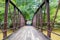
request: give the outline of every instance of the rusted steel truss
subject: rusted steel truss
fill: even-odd
[[[12,4],[13,7],[14,7],[14,12],[13,12],[13,16],[11,15],[12,17],[11,18],[12,18],[13,28],[12,28],[14,32],[16,30],[16,28],[19,28],[25,25],[25,20],[23,15],[22,12],[20,10],[14,3],[11,1],[10,0],[5,0],[5,15],[4,15],[4,29],[5,31],[3,32],[3,40],[4,40],[4,38],[6,38],[7,37],[7,27],[8,25],[7,24],[8,24],[8,11],[9,9],[8,8],[9,8],[9,3]],[[23,24],[22,26],[21,24]],[[16,11],[16,10],[18,10]],[[18,12],[17,11],[18,11]],[[11,13],[12,14],[12,13]],[[23,21],[22,20],[23,20]],[[23,22],[23,23],[22,23]]]
[[[40,14],[39,14],[40,16],[39,17],[40,17],[40,28],[41,28],[41,33],[43,29],[43,18],[42,17],[43,14],[42,14],[42,8],[44,4],[46,5],[45,7],[46,7],[46,15],[47,15],[47,35],[48,37],[51,37],[51,26],[50,26],[50,9],[49,9],[49,0],[44,0],[44,2],[40,6],[35,13],[33,17],[32,22],[35,20],[34,18],[35,18],[35,14],[37,17],[36,17],[36,21],[35,24],[37,23],[37,20],[39,20],[37,15],[40,9]],[[35,26],[37,26],[35,25]],[[33,24],[33,23],[32,23]],[[48,31],[49,30],[49,31]]]

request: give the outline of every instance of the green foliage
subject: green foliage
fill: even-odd
[[[0,0],[0,22],[3,22],[4,18],[4,13],[5,5],[4,7],[5,3],[4,1],[6,0]]]
[[[23,14],[26,20],[27,19],[29,19],[27,20],[32,19],[33,16],[35,11],[36,11],[39,5],[42,0],[16,0],[16,3],[17,5],[23,13]]]
[[[39,6],[42,2],[42,0],[10,0],[13,1],[16,5],[22,12],[26,20],[28,20],[32,19],[33,16],[35,12]],[[58,0],[50,0],[50,12],[51,22],[53,19],[58,5]],[[4,22],[4,18],[5,6],[5,0],[0,0],[0,22],[3,23]],[[9,23],[11,22],[11,18],[10,14],[11,16],[10,12],[13,13],[13,7],[10,3],[10,8],[9,6],[10,10],[9,8],[8,18],[9,22],[8,20]],[[56,21],[57,22],[59,22],[60,18],[59,19],[60,15],[60,13],[59,15],[60,11],[59,9],[58,15]],[[45,18],[43,18],[46,22],[46,18],[45,20],[46,17],[46,14],[45,14]],[[45,10],[45,8],[41,9],[44,10]],[[45,7],[45,6],[44,5],[44,7]],[[9,24],[9,25],[10,25],[11,24]]]

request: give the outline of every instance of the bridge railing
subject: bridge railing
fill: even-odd
[[[54,25],[55,21],[57,15],[58,9],[57,9],[54,20],[51,20],[54,22],[50,22],[50,11],[49,0],[44,0],[44,2],[42,2],[42,3],[35,13],[33,17],[32,22],[33,22],[32,25],[38,29],[39,29],[42,33],[45,28],[47,32],[47,37],[50,38],[51,38],[51,33],[55,34],[56,35],[60,36],[60,34],[58,34],[54,32],[52,32],[52,28],[53,26],[51,25]],[[46,26],[46,28],[43,27]],[[44,7],[44,11],[43,9]],[[46,20],[47,20],[47,21],[46,22]]]
[[[2,29],[1,27],[2,32],[0,32],[1,33],[3,33],[3,40],[5,40],[6,37],[7,39],[7,33],[8,29],[12,29],[13,31],[14,32],[21,27],[25,25],[25,20],[23,15],[19,8],[10,0],[5,0],[5,8],[4,19],[4,23]]]
[[[44,1],[40,6],[35,13],[34,18],[33,16],[33,20],[32,23],[33,21],[33,26],[38,27],[39,29],[39,25],[41,29],[41,33],[43,31],[42,26],[43,28],[43,15],[42,10],[43,12],[42,8],[44,7],[46,11],[46,16],[47,20],[46,18],[47,22],[47,29],[48,29],[47,31],[48,33],[47,34],[49,38],[51,33],[48,31],[49,30],[50,30],[51,26],[50,28],[50,15],[49,4],[49,0],[44,0]],[[45,4],[45,8],[44,6]]]

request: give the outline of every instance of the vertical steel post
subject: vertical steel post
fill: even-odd
[[[40,9],[40,22],[41,32],[43,32],[43,24],[42,13],[42,6]]]
[[[5,31],[3,33],[3,38],[7,37],[7,23],[8,13],[9,1],[10,0],[5,0],[5,9],[4,20],[4,29]]]
[[[18,29],[19,27],[19,10],[18,12]]]
[[[20,28],[21,26],[21,14],[19,14],[20,16],[19,15],[20,21]]]
[[[19,22],[19,29],[21,25],[21,20],[20,13],[18,10],[19,14],[18,13]]]
[[[15,18],[16,16],[15,21],[16,27],[15,27],[17,30],[18,26],[18,13],[16,12]]]
[[[34,15],[36,15],[36,28],[38,28],[38,13]]]
[[[38,15],[37,19],[38,17],[38,29],[40,29],[40,11],[39,9]]]
[[[35,14],[32,21],[32,24],[35,28],[36,26],[36,14]]]
[[[47,35],[50,39],[51,35],[51,31],[50,22],[50,13],[49,4],[49,0],[45,0],[46,9],[47,17]]]
[[[13,32],[14,32],[16,28],[16,22],[15,21],[16,9],[14,5],[14,11],[13,22]]]

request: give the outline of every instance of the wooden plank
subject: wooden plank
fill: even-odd
[[[15,33],[8,38],[8,40],[49,40],[49,39],[45,37],[42,33],[38,31],[32,26],[25,26],[20,29]]]

